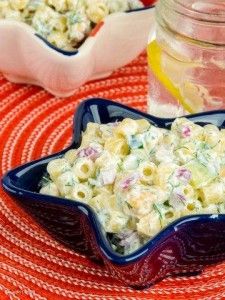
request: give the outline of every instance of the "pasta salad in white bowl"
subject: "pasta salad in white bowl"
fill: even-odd
[[[29,83],[41,86],[56,96],[68,96],[74,93],[75,89],[87,81],[108,76],[117,68],[126,64],[136,57],[146,46],[149,32],[153,25],[153,7],[149,5],[155,1],[126,0],[30,0],[1,0],[0,5],[0,38],[2,42],[0,46],[0,70],[9,80],[19,83]]]

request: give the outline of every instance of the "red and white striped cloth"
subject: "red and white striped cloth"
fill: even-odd
[[[207,268],[202,275],[194,277],[184,277],[168,278],[148,289],[141,291],[134,290],[125,286],[110,276],[103,267],[98,266],[87,258],[76,253],[60,245],[40,228],[31,217],[27,214],[1,189],[0,194],[0,300],[9,300],[32,299],[39,300],[50,299],[54,300],[75,299],[124,300],[149,299],[153,300],[170,299],[202,299],[208,300],[225,299],[225,263]],[[11,168],[34,159],[44,156],[62,149],[70,143],[72,131],[72,118],[78,103],[87,98],[94,97],[109,98],[142,110],[146,111],[147,87],[147,74],[146,55],[144,54],[129,65],[117,71],[109,78],[87,84],[77,90],[73,96],[68,98],[55,98],[43,90],[37,87],[11,84],[0,75],[0,151],[1,175]]]

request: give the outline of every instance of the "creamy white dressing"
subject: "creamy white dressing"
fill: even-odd
[[[73,152],[69,151],[64,158],[51,161],[47,167],[49,182],[43,181],[40,193],[49,194],[83,202],[89,205],[95,210],[104,229],[109,236],[114,249],[123,254],[131,253],[166,226],[173,221],[183,216],[195,214],[214,213],[223,213],[225,209],[225,131],[212,126],[201,127],[184,118],[174,120],[170,130],[160,129],[150,124],[145,120],[137,120],[125,119],[121,122],[101,125],[90,122],[82,136],[81,146]]]

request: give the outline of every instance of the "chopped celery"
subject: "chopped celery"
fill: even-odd
[[[206,185],[217,177],[217,174],[207,167],[207,165],[204,165],[197,160],[193,160],[191,161],[185,165],[186,168],[191,171],[192,175],[191,180],[190,182],[193,187],[198,189],[199,188]]]

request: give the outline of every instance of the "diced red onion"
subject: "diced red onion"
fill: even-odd
[[[187,138],[185,137],[190,137],[191,135],[191,131],[190,127],[186,125],[185,127],[184,125],[181,131],[181,133],[182,137]]]
[[[192,176],[192,175],[191,171],[185,168],[181,168],[177,170],[177,176],[176,174],[177,178],[178,178],[182,181],[187,184],[190,180]]]
[[[176,210],[178,210],[182,209],[185,203],[186,199],[184,195],[178,192],[174,192],[172,195],[171,200],[170,198],[170,203],[173,207]]]
[[[87,158],[91,158],[89,159],[94,160],[99,156],[99,152],[94,148],[92,147],[89,147],[82,149],[78,152],[77,156],[81,158],[85,157]]]
[[[133,185],[138,181],[139,177],[140,177],[138,173],[136,173],[132,175],[121,182],[121,187],[122,189],[126,189],[128,188],[132,185]]]
[[[185,196],[179,193],[176,193],[176,199],[182,202],[183,204],[186,200]]]
[[[103,185],[106,185],[113,184],[114,180],[115,182],[116,175],[116,171],[112,169],[113,170],[102,170],[101,172]]]

